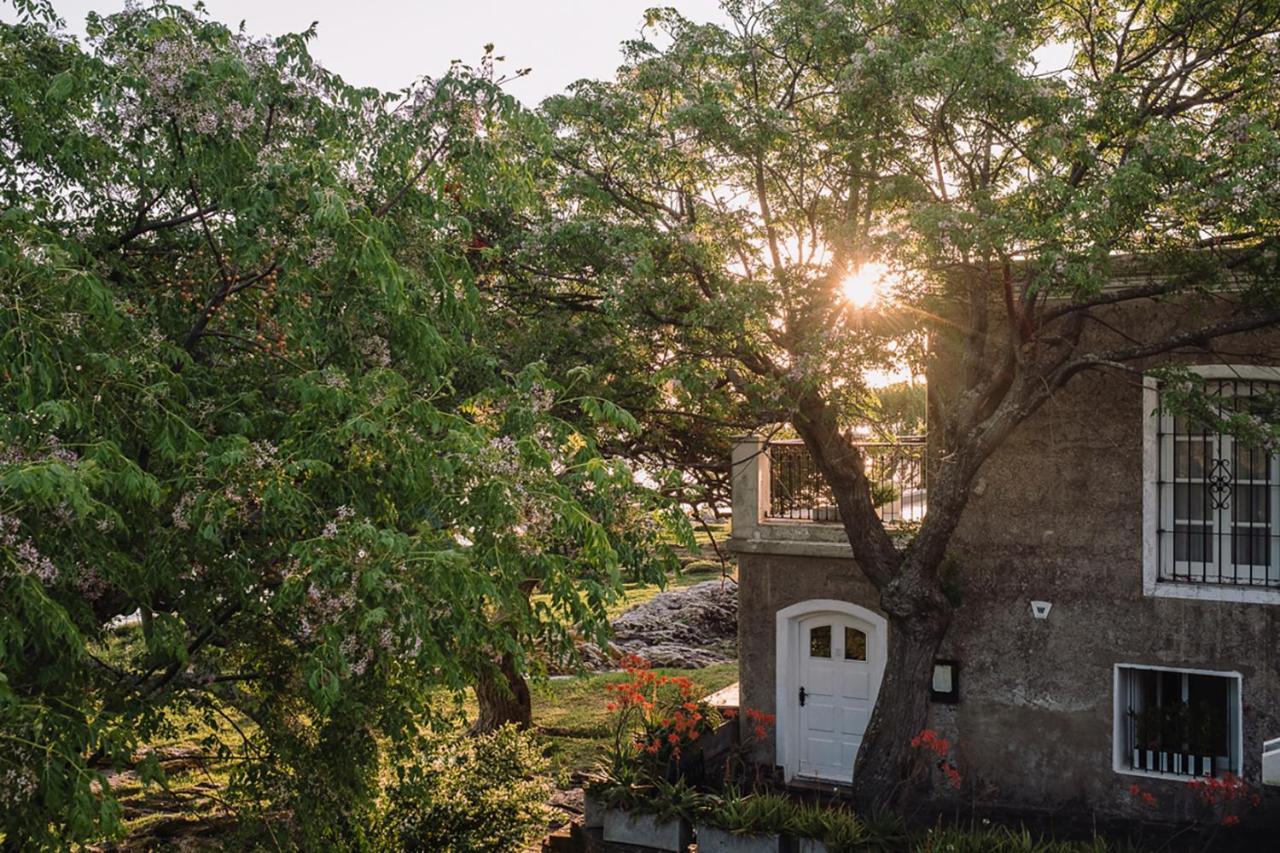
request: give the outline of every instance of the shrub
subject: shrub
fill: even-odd
[[[722,797],[711,801],[706,817],[707,821],[718,828],[740,835],[771,835],[793,830],[798,811],[796,802],[786,795],[770,793],[755,793],[744,795],[730,788]]]
[[[544,831],[549,813],[545,804],[549,794],[548,765],[533,737],[508,726],[489,734],[472,737],[437,737],[428,739],[420,760],[400,770],[398,783],[392,789],[385,812],[382,831],[386,850],[472,851],[520,851]]]
[[[800,838],[810,838],[822,841],[831,853],[843,853],[847,851],[875,849],[868,843],[868,834],[856,815],[844,808],[811,804],[798,806],[792,820],[790,831]]]
[[[1058,841],[1041,839],[1025,828],[1014,829],[1001,826],[985,827],[963,827],[937,828],[920,837],[911,848],[919,853],[932,853],[939,850],[948,853],[1105,853],[1112,848],[1101,839],[1096,838],[1088,841]]]

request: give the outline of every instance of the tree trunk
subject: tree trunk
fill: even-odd
[[[521,729],[527,729],[532,725],[531,694],[525,678],[516,668],[513,656],[505,652],[497,662],[496,667],[485,667],[478,673],[475,690],[479,706],[477,719],[471,728],[471,734],[481,734],[493,731],[508,723],[514,724]]]
[[[855,763],[854,798],[860,805],[882,808],[897,806],[929,778],[918,773],[922,756],[910,743],[926,727],[933,665],[950,623],[953,607],[943,594],[935,571],[905,566],[903,574],[889,584],[882,594],[882,605],[889,617],[889,638],[886,668],[875,707]]]

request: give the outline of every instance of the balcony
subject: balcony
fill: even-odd
[[[802,442],[795,440],[767,441],[754,435],[738,439],[733,452],[733,548],[748,552],[787,553],[816,556],[851,556],[834,497]],[[926,509],[925,438],[913,436],[885,442],[862,442],[857,445],[865,454],[878,514],[889,528],[906,531],[922,520]]]

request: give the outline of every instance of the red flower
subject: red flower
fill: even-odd
[[[763,739],[766,737],[767,731],[764,726],[760,725],[756,725],[754,729],[754,734],[757,739]]]
[[[1239,817],[1235,815],[1225,815],[1221,821],[1222,825],[1226,827],[1235,827],[1239,822]]]

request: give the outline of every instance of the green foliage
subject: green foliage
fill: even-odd
[[[735,834],[746,835],[772,835],[792,831],[800,809],[794,799],[784,794],[774,793],[753,793],[743,794],[734,789],[729,789],[720,796],[709,800],[704,817],[710,824]]]
[[[1115,846],[1098,837],[1088,841],[1061,841],[1040,838],[1025,828],[1014,829],[1006,826],[957,827],[932,829],[916,839],[910,849],[919,853],[1009,853],[1104,853],[1125,848]]]
[[[522,851],[544,831],[549,815],[545,803],[550,792],[546,777],[547,763],[535,738],[508,726],[489,734],[473,737],[446,736],[427,739],[412,763],[398,770],[398,780],[389,793],[388,802],[378,819],[386,850],[480,851]]]
[[[691,542],[687,521],[605,446],[635,423],[615,402],[595,398],[530,354],[516,361],[493,330],[512,326],[512,307],[482,299],[480,229],[535,205],[529,151],[547,144],[543,126],[501,90],[492,54],[392,94],[351,87],[313,62],[305,33],[264,40],[167,4],[90,17],[83,45],[59,30],[43,3],[24,3],[20,23],[0,25],[0,208],[0,779],[0,831],[10,845],[57,847],[100,841],[120,833],[119,808],[105,777],[162,731],[173,708],[253,723],[214,747],[237,760],[225,798],[255,830],[312,848],[363,843],[382,788],[381,771],[409,749],[419,725],[443,722],[428,700],[434,688],[461,692],[492,656],[509,652],[523,672],[573,655],[575,637],[600,637],[625,569],[646,579],[676,565],[670,542]],[[114,645],[106,625],[136,612],[140,642]]]
[[[789,829],[798,838],[810,838],[822,841],[831,853],[845,853],[849,851],[874,849],[873,844],[868,838],[868,833],[857,817],[848,809],[817,804],[809,804],[796,806]]]

